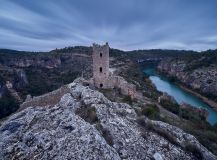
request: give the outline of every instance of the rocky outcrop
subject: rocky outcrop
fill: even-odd
[[[195,63],[192,61],[188,62],[187,60],[178,59],[163,59],[160,64],[159,62],[158,69],[159,71],[165,73],[170,77],[174,77],[180,81],[187,86],[195,90],[199,90],[203,95],[208,96],[217,102],[217,98],[216,100],[217,94],[217,65],[203,66],[201,61],[201,65],[199,65],[198,66],[193,68],[193,65],[191,68],[192,63]],[[194,61],[198,61],[200,60],[196,60]]]
[[[68,85],[68,91],[64,93],[56,104],[48,103],[46,107],[40,106],[27,106],[21,111],[13,115],[0,126],[0,137],[5,137],[0,139],[0,159],[28,159],[32,158],[37,159],[116,159],[181,159],[199,159],[192,150],[186,150],[185,142],[196,146],[198,152],[203,159],[216,159],[216,157],[205,148],[192,136],[183,132],[182,130],[167,124],[161,122],[151,121],[146,118],[142,118],[143,123],[138,123],[138,118],[133,108],[127,104],[121,103],[111,102],[101,93],[81,84],[82,80],[78,80]],[[166,135],[171,134],[177,143],[171,142]],[[159,130],[163,130],[166,134],[160,134]],[[146,125],[148,123],[152,125],[152,129]],[[44,100],[47,99],[49,101],[45,95]],[[43,99],[43,95],[39,100]]]
[[[184,133],[181,129],[172,126],[163,122],[156,121],[152,121],[147,119],[145,121],[146,125],[152,126],[151,127],[152,129],[163,136],[168,138],[170,141],[171,142],[180,146],[183,148],[192,152],[194,152],[194,154],[196,154],[198,159],[216,159],[217,157],[216,157],[208,152],[206,148],[205,148],[197,141],[195,137],[189,134]]]
[[[59,54],[49,53],[50,52],[42,54],[38,53],[26,53],[20,57],[19,54],[16,54],[12,56],[9,54],[5,54],[4,56],[0,55],[0,63],[2,66],[6,66],[15,68],[19,68],[38,67],[50,69],[53,69],[68,66],[66,67],[77,65],[83,65],[90,64],[91,58],[90,56],[85,53],[81,54],[82,53],[79,54],[75,52],[63,53]]]
[[[23,101],[21,97],[19,95],[17,91],[13,88],[13,84],[11,82],[7,81],[6,84],[7,89],[12,97],[19,103],[22,103]]]
[[[55,68],[61,65],[61,62],[59,58],[48,56],[37,56],[37,54],[28,54],[25,56],[15,56],[9,59],[2,59],[0,62],[2,65],[9,66],[19,67],[21,68],[26,67],[37,66],[49,68]]]
[[[51,70],[55,71],[60,70],[63,72],[69,71],[69,70],[73,72],[83,72],[83,74],[86,78],[90,78],[92,75],[90,71],[92,70],[91,63],[92,62],[91,57],[88,52],[90,51],[90,49],[86,50],[81,49],[80,51],[71,49],[73,50],[57,53],[54,51],[42,53],[31,53],[25,52],[17,54],[10,54],[4,53],[0,54],[0,66],[4,66],[4,70],[14,70],[12,69],[18,70],[16,76],[24,80],[27,78],[28,81],[28,74],[26,78],[25,77],[24,72],[19,72],[23,70],[28,70],[34,72],[34,70],[41,70],[39,69]]]
[[[29,85],[29,84],[26,73],[25,72],[23,69],[16,69],[15,72],[15,76],[13,80],[13,87],[16,89],[21,89]]]

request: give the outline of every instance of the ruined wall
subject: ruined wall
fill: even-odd
[[[128,83],[123,77],[117,76],[112,76],[113,81],[110,82],[114,84],[110,84],[113,85],[115,87],[120,88],[121,92],[121,94],[126,95],[128,95],[132,97],[133,98],[135,98],[136,94],[136,86],[133,84]]]
[[[101,46],[102,45],[93,44],[93,56],[92,54],[93,62],[93,73],[94,85],[99,88],[109,88],[107,84],[108,79],[109,75],[109,46],[107,42],[106,44]]]
[[[92,56],[93,60],[93,86],[97,87],[98,88],[106,88],[111,89],[115,87],[118,88],[120,88],[122,94],[131,96],[132,98],[135,97],[136,90],[136,86],[127,82],[123,77],[113,75],[110,73],[109,72],[109,46],[107,42],[106,44],[101,46],[102,45],[93,44],[93,52]]]
[[[69,88],[66,86],[64,86],[56,90],[46,94],[39,96],[31,98],[27,98],[29,99],[20,105],[20,109],[18,110],[22,110],[26,108],[27,107],[45,106],[50,105],[54,105],[59,102],[61,98],[64,94],[69,93]]]

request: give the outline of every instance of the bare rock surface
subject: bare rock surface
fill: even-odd
[[[70,159],[97,159],[101,160],[106,159],[112,159],[116,160],[121,159],[170,159],[184,159],[182,160],[199,159],[193,152],[185,150],[184,142],[188,141],[191,144],[196,144],[203,159],[216,159],[216,157],[205,148],[192,136],[183,132],[182,130],[162,122],[151,121],[144,117],[144,124],[153,124],[151,130],[138,123],[138,118],[133,108],[127,104],[121,103],[111,102],[101,93],[84,86],[77,81],[68,85],[69,91],[62,96],[59,102],[54,105],[49,105],[45,107],[30,106],[19,112],[13,115],[0,126],[0,159]],[[170,133],[179,143],[174,143],[166,137],[159,134],[159,130]]]

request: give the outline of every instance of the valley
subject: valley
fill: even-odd
[[[200,56],[201,54],[190,51],[154,50],[129,51],[127,52],[110,48],[110,67],[114,74],[124,77],[129,82],[135,85],[138,91],[143,94],[143,100],[135,100],[120,95],[118,90],[103,90],[100,92],[104,93],[107,98],[114,102],[123,102],[132,105],[137,112],[138,115],[144,115],[153,120],[159,120],[183,129],[184,131],[193,135],[206,147],[211,151],[216,154],[217,135],[216,137],[217,128],[215,124],[216,120],[216,112],[212,110],[199,100],[194,98],[194,102],[192,105],[208,107],[209,114],[206,122],[206,114],[202,114],[197,110],[191,110],[196,107],[182,108],[182,105],[171,102],[170,98],[163,103],[159,103],[158,99],[163,95],[162,91],[167,91],[169,95],[168,90],[159,90],[159,85],[162,83],[155,83],[149,75],[144,74],[144,69],[153,66],[158,67],[159,74],[162,74],[174,83],[181,83],[178,79],[170,76],[171,74],[168,73],[159,69],[164,64],[168,64],[168,60],[174,61],[182,58],[188,56],[190,57],[195,54]],[[1,50],[0,57],[0,79],[1,77],[0,86],[0,105],[2,122],[9,117],[8,116],[19,111],[19,102],[8,91],[6,84],[8,82],[12,83],[13,88],[24,101],[57,89],[62,86],[70,83],[79,76],[87,79],[92,76],[92,70],[91,47],[86,47],[78,46],[76,47],[69,47],[48,52],[41,53],[10,51]],[[204,95],[213,100],[215,100],[215,95],[207,96],[208,92]],[[181,96],[187,96],[189,100],[189,93],[183,93],[182,90]],[[172,94],[178,102],[180,102],[176,95]],[[179,73],[176,66],[176,70],[172,73]],[[211,87],[208,85],[204,85],[203,90],[207,87]],[[214,90],[216,88],[213,85],[215,81],[211,83]],[[202,55],[209,57],[209,53]],[[191,87],[186,85],[187,88],[191,89]],[[182,74],[187,70],[182,70]],[[216,57],[216,51],[213,51]],[[214,65],[210,63],[212,68]],[[206,65],[203,67],[211,67]],[[206,68],[203,72],[207,72]],[[202,94],[202,90],[198,92]],[[187,101],[186,102],[191,104],[191,102]]]

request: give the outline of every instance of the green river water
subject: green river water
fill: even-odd
[[[156,86],[157,90],[168,93],[169,95],[174,97],[178,103],[180,103],[184,102],[190,104],[195,107],[200,107],[205,108],[208,110],[209,114],[207,120],[209,123],[213,125],[213,124],[217,123],[217,112],[207,104],[205,103],[199,98],[184,90],[172,82],[170,81],[165,77],[156,73],[154,67],[146,67],[144,70],[144,71],[149,77],[153,84]]]

